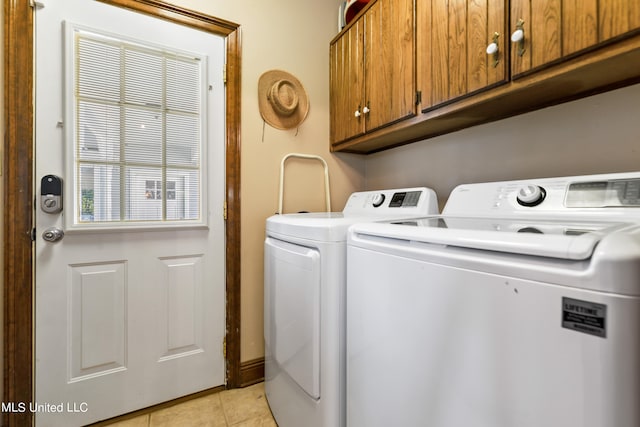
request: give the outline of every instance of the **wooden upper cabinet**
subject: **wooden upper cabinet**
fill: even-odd
[[[337,38],[330,44],[330,93],[331,143],[335,144],[416,115],[414,5],[413,0],[377,0],[368,7],[366,11]]]
[[[371,0],[351,24],[330,43],[331,151],[371,153],[575,99],[613,88],[638,83],[640,76],[640,23],[640,0]]]
[[[332,142],[341,141],[363,134],[365,122],[361,112],[365,93],[364,76],[364,20],[359,20],[350,27],[343,35],[330,45],[330,136]]]
[[[508,34],[506,34],[506,9],[504,0],[450,0],[446,1],[417,2],[417,51],[418,89],[422,94],[422,107],[425,111],[496,85],[507,82],[508,50]],[[489,55],[487,51],[492,43],[491,50]]]
[[[511,56],[512,66],[512,73],[514,77],[553,63],[630,33],[640,28],[640,2],[636,0],[511,0],[511,33],[522,31],[521,41],[512,42]]]

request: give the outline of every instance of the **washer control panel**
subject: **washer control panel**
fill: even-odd
[[[571,215],[579,211],[586,214],[597,215],[605,210],[609,213],[617,209],[624,215],[640,215],[640,209],[632,211],[628,208],[640,208],[640,172],[608,174],[552,178],[544,178],[520,181],[507,181],[459,185],[451,193],[442,214],[464,216],[490,216],[495,218],[519,215],[535,216],[542,215]]]
[[[579,182],[570,184],[567,192],[566,203],[566,207],[615,207],[640,206],[640,179],[623,179],[619,180]]]

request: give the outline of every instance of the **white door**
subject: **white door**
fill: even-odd
[[[35,173],[36,181],[35,402],[29,409],[35,412],[37,426],[84,425],[225,383],[223,341],[225,333],[224,188],[224,39],[216,36],[94,1],[80,0],[46,0],[36,12],[36,126]],[[40,207],[41,178],[51,174],[63,180],[63,211],[47,213]],[[173,64],[172,72],[160,72],[158,91],[148,59]],[[136,87],[133,101],[127,95],[95,94],[105,88],[128,92],[130,84]],[[64,237],[54,243],[43,238],[51,227],[65,231]],[[49,195],[52,183],[47,180],[44,190]]]

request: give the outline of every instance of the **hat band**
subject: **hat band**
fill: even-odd
[[[285,78],[274,83],[271,88],[269,93],[268,98],[273,108],[281,115],[289,116],[293,114],[298,105],[299,99],[294,86]]]

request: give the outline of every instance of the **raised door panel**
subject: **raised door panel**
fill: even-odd
[[[431,95],[431,103],[429,107],[437,105],[449,99],[449,24],[448,2],[435,1],[418,7],[431,7],[430,22],[424,23],[422,28],[426,28],[425,37],[431,37],[431,52],[418,52],[418,55],[431,55],[432,60],[431,79],[429,83]]]
[[[562,40],[563,56],[569,55],[597,44],[598,40],[598,0],[563,0],[562,7]]]
[[[364,120],[361,115],[362,105],[364,101],[364,67],[363,32],[364,24],[362,18],[353,25],[337,40],[330,46],[330,86],[331,108],[331,143],[337,143],[364,133]]]
[[[418,59],[420,89],[423,93],[422,109],[426,110],[507,81],[507,47],[505,4],[504,0],[451,0],[446,2],[418,3],[417,31],[418,45],[418,57],[429,56],[429,60]],[[495,40],[497,52],[491,55],[487,55],[487,47]]]
[[[512,68],[512,75],[516,77],[521,74],[540,67],[562,58],[562,0],[511,0],[511,33],[514,34],[518,30],[524,31],[520,42],[514,42],[511,50]]]
[[[561,0],[531,0],[531,29],[530,33],[532,42],[530,52],[532,59],[531,61],[534,68],[561,58],[562,54],[561,36],[562,32],[562,18],[561,13],[562,5]]]
[[[506,27],[506,9],[504,0],[470,0],[467,5],[467,82],[466,93],[472,93],[497,84],[506,82],[508,77],[507,70],[508,59],[505,55],[508,50]],[[497,48],[496,53],[491,55],[487,53],[488,46],[495,41]]]
[[[365,83],[366,101],[363,107],[369,110],[365,115],[367,132],[415,115],[415,48],[413,0],[379,0],[370,7],[365,16]]]
[[[448,41],[448,69],[449,77],[448,98],[456,98],[466,93],[468,75],[467,70],[467,54],[469,47],[467,39],[467,35],[471,30],[467,24],[467,0],[449,0]]]
[[[344,114],[345,107],[342,87],[344,86],[343,81],[343,69],[344,67],[342,55],[344,40],[341,38],[330,45],[330,139],[332,144],[344,139],[344,124],[340,122]]]
[[[599,27],[599,40],[602,41],[625,34],[634,30],[640,29],[640,2],[637,0],[600,0],[598,5]]]
[[[432,14],[432,6],[423,2],[417,2],[416,7],[416,87],[422,94],[419,108],[424,109],[430,107],[433,103],[433,96],[434,92],[433,88],[436,83],[432,77],[432,69],[434,65],[433,57],[437,52],[435,51],[436,47],[433,42],[431,36]]]
[[[340,54],[342,43],[342,39],[340,39],[330,45],[330,86],[329,90],[330,94],[330,140],[332,144],[338,141],[340,129],[341,127],[338,122],[343,107],[340,102],[341,101],[340,92],[341,83],[340,79],[342,63],[338,61]]]

